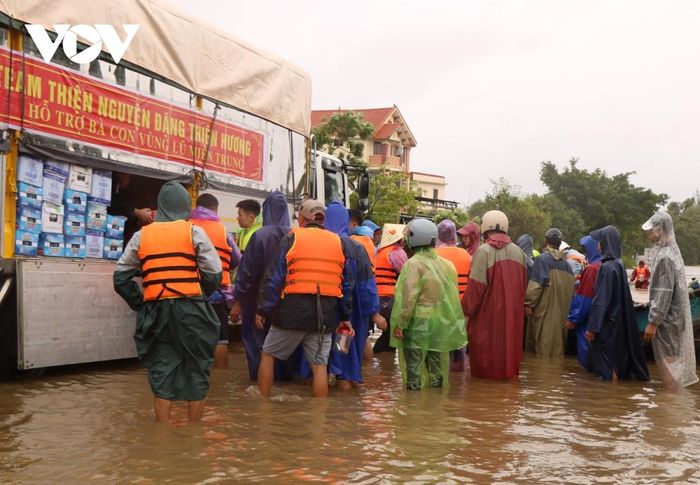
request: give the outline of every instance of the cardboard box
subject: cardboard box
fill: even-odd
[[[81,192],[90,193],[93,168],[76,165],[71,165],[70,168],[67,185],[68,189]]]
[[[60,174],[51,167],[44,167],[43,178],[43,198],[45,202],[49,202],[56,205],[62,205],[63,200],[66,178],[61,176]]]
[[[43,188],[31,185],[24,182],[19,182],[18,186],[19,198],[18,202],[20,206],[32,207],[40,210],[43,199]]]
[[[87,230],[105,232],[107,228],[107,206],[95,201],[88,199],[87,210]]]
[[[40,234],[22,231],[16,231],[15,236],[15,255],[32,256],[38,256],[38,249]]]
[[[121,256],[123,252],[123,243],[121,239],[116,239],[104,237],[104,258],[109,259],[118,260]]]
[[[92,231],[88,230],[86,233],[86,258],[97,258],[101,259],[103,257],[104,247],[104,236],[102,232]]]
[[[64,218],[64,232],[66,236],[85,236],[86,228],[86,216],[85,214],[67,211]]]
[[[114,216],[108,214],[107,219],[107,227],[105,236],[109,238],[118,239],[123,240],[124,236],[125,226],[127,218],[124,216]]]
[[[40,187],[43,186],[43,162],[25,155],[21,155],[19,158],[18,167],[18,180],[34,186]]]
[[[65,236],[65,251],[64,256],[68,258],[79,258],[81,259],[86,257],[86,238],[83,236]]]
[[[61,177],[67,180],[69,176],[70,170],[70,163],[61,162],[49,159],[49,160],[44,161],[44,169],[48,169],[53,172],[57,174]]]
[[[86,192],[77,191],[70,189],[66,189],[64,192],[64,200],[63,200],[67,212],[74,212],[86,214],[87,210],[87,200],[88,196]]]
[[[19,206],[17,212],[17,217],[16,226],[19,231],[34,233],[38,234],[42,232],[42,210],[31,207],[25,207]]]
[[[55,205],[45,201],[42,206],[42,232],[47,233],[63,234],[64,211],[64,207],[61,205]]]
[[[64,257],[65,238],[62,234],[42,233],[39,239],[39,251],[41,255],[53,257]]]
[[[94,169],[92,176],[90,195],[92,199],[105,205],[109,205],[111,201],[112,181],[112,174],[108,171],[98,169]]]

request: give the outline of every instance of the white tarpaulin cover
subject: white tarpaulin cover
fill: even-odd
[[[41,24],[48,30],[53,30],[53,24],[111,24],[124,37],[123,24],[136,24],[141,25],[124,56],[125,60],[173,81],[197,93],[225,103],[305,135],[310,133],[311,83],[309,75],[299,68],[283,59],[255,48],[197,19],[189,17],[163,2],[151,0],[68,0],[61,2],[53,0],[0,0],[0,10],[15,19],[28,23]]]

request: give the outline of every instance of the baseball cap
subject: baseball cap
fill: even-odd
[[[313,199],[306,199],[301,205],[299,211],[300,216],[301,216],[308,220],[323,221],[325,218],[325,214],[326,208],[324,204],[317,200]]]

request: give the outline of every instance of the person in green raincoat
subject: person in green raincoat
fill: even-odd
[[[463,348],[467,342],[465,322],[457,288],[457,274],[452,263],[438,256],[434,248],[438,235],[437,227],[431,221],[424,219],[413,219],[406,227],[407,244],[415,253],[405,264],[397,281],[390,323],[393,331],[390,344],[399,350],[399,360],[406,388],[413,390],[421,389],[427,385],[431,387],[446,387],[448,383],[449,367],[449,351]]]
[[[117,264],[113,278],[115,290],[137,314],[137,323],[134,338],[139,358],[147,370],[149,383],[155,398],[156,420],[168,422],[172,401],[188,400],[188,418],[193,421],[200,420],[203,412],[203,402],[208,390],[209,367],[211,366],[219,334],[219,319],[205,297],[215,291],[220,284],[222,272],[220,258],[204,230],[186,221],[191,208],[191,198],[183,186],[175,182],[168,182],[161,189],[158,198],[158,212],[154,223],[145,226],[132,237]],[[143,277],[143,289],[132,279],[136,277]]]

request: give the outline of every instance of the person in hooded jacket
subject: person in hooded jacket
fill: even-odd
[[[587,325],[586,338],[590,342],[589,361],[595,375],[605,380],[632,379],[645,381],[650,379],[644,356],[641,339],[634,311],[634,306],[627,278],[626,270],[621,260],[621,237],[615,226],[607,226],[589,233],[591,237],[598,242],[601,255],[601,266],[598,272],[593,299]]]
[[[560,229],[552,228],[545,233],[545,247],[542,253],[533,264],[526,295],[526,312],[529,316],[526,340],[526,349],[534,352],[540,356],[555,358],[563,357],[566,338],[566,318],[574,292],[575,278],[563,252],[558,249],[561,243],[562,235]]]
[[[457,272],[458,289],[460,301],[466,291],[471,264],[471,257],[467,250],[457,246],[457,230],[453,221],[447,219],[440,222],[437,227],[438,233],[438,240],[435,249],[437,254],[451,262]],[[466,346],[450,352],[450,371],[457,372],[465,371],[466,365]]]
[[[575,329],[577,337],[577,359],[581,366],[589,371],[593,371],[588,357],[589,349],[589,343],[586,337],[586,332],[591,305],[595,291],[595,285],[598,273],[601,266],[601,257],[598,247],[598,243],[588,235],[580,239],[581,246],[585,249],[588,264],[583,271],[573,299],[570,306],[567,318],[567,328],[571,330]]]
[[[362,372],[362,364],[368,335],[370,321],[384,331],[387,326],[387,322],[379,313],[379,300],[376,283],[369,258],[363,245],[349,237],[349,223],[348,212],[340,202],[332,202],[326,210],[325,229],[338,235],[345,245],[349,266],[355,283],[351,321],[355,334],[350,344],[348,353],[342,353],[335,345],[331,347],[331,352],[328,365],[328,374],[335,375],[337,387],[342,390],[350,390],[351,384],[363,383]],[[302,359],[300,375],[307,379],[311,377],[311,369],[306,359]]]
[[[188,418],[194,422],[201,419],[209,384],[209,371],[219,335],[219,319],[206,298],[220,286],[222,271],[221,260],[205,231],[186,220],[190,212],[191,198],[183,185],[168,181],[159,191],[157,219],[134,234],[116,265],[113,281],[115,290],[137,314],[137,324],[134,338],[139,358],[146,368],[154,399],[155,414],[158,421],[169,421],[172,401],[188,401]],[[143,289],[133,278],[143,276]]]
[[[232,236],[226,229],[218,215],[219,202],[217,198],[211,194],[205,193],[198,197],[195,209],[190,213],[189,220],[198,226],[203,228],[214,245],[222,262],[222,286],[208,297],[220,321],[220,335],[215,353],[214,368],[223,368],[228,366],[229,322],[229,310],[234,301],[231,283],[231,272],[235,270],[241,261],[241,253]]]
[[[527,259],[528,277],[530,276],[534,262],[534,257],[533,253],[534,247],[534,241],[532,237],[528,234],[524,234],[517,239],[516,243],[523,251]]]
[[[521,249],[511,241],[507,234],[508,228],[508,218],[502,211],[490,211],[483,215],[481,228],[485,241],[473,255],[469,283],[462,301],[462,307],[465,315],[468,319],[467,327],[469,346],[469,357],[471,376],[492,379],[507,379],[518,375],[522,352],[525,291],[528,279],[525,256]]]
[[[685,270],[685,264],[677,244],[671,216],[664,211],[658,211],[641,227],[646,230],[650,242],[654,245],[649,293],[649,322],[643,335],[647,341],[651,341],[655,360],[661,376],[663,388],[676,393],[685,387],[698,382],[692,323]]]
[[[460,241],[459,246],[466,250],[472,257],[476,251],[480,247],[481,241],[481,232],[479,226],[475,222],[471,221],[457,231]]]
[[[234,289],[235,302],[230,313],[230,320],[236,322],[240,316],[242,320],[241,337],[245,350],[250,379],[256,382],[261,356],[261,351],[269,326],[264,329],[257,329],[255,322],[257,301],[266,267],[276,253],[281,241],[290,230],[290,222],[287,201],[283,193],[279,191],[273,191],[265,200],[262,207],[262,227],[253,233],[248,243],[247,249],[238,268]],[[276,376],[281,379],[288,379],[292,377],[291,370],[278,363]]]

